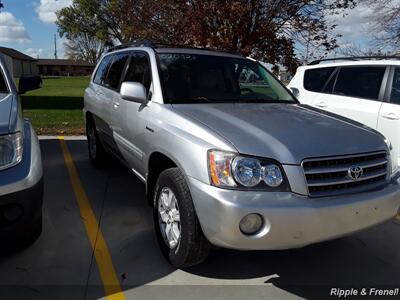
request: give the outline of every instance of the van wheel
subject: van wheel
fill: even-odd
[[[185,268],[199,264],[207,258],[210,250],[210,245],[208,241],[205,237],[200,226],[193,204],[189,189],[182,173],[178,168],[171,168],[162,172],[159,177],[154,192],[154,205],[153,212],[155,228],[159,244],[163,254],[175,268]]]
[[[88,120],[86,126],[86,133],[87,137],[88,151],[91,162],[94,167],[98,168],[102,168],[105,167],[107,154],[98,136],[93,120]]]

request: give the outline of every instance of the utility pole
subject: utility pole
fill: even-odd
[[[54,34],[54,50],[55,48],[54,55],[55,59],[59,58],[57,56],[57,47],[56,34]]]

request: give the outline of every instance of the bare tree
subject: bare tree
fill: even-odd
[[[71,59],[78,60],[84,60],[91,63],[96,64],[98,60],[99,60],[105,49],[105,45],[103,41],[101,41],[95,37],[89,35],[85,32],[78,34],[72,36],[70,35],[68,40],[64,43],[66,50],[66,56]]]
[[[373,32],[375,41],[374,46],[380,49],[391,49],[396,51],[397,53],[400,45],[400,1],[396,0],[365,0],[362,2],[373,8],[374,13],[371,17],[373,24]]]

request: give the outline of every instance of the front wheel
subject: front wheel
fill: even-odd
[[[159,245],[164,255],[175,268],[186,268],[203,262],[208,256],[210,249],[210,245],[203,233],[198,220],[193,204],[189,189],[182,173],[178,168],[171,168],[162,172],[158,178],[154,193],[154,210],[153,210],[155,229],[157,234]]]

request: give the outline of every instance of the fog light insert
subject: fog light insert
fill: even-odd
[[[21,206],[17,205],[8,205],[3,208],[3,217],[6,222],[9,223],[15,222],[22,217],[23,213],[23,209]]]
[[[240,222],[239,227],[243,234],[247,235],[251,235],[255,234],[260,231],[264,223],[263,218],[261,215],[254,213],[250,214],[249,214],[242,218]]]

